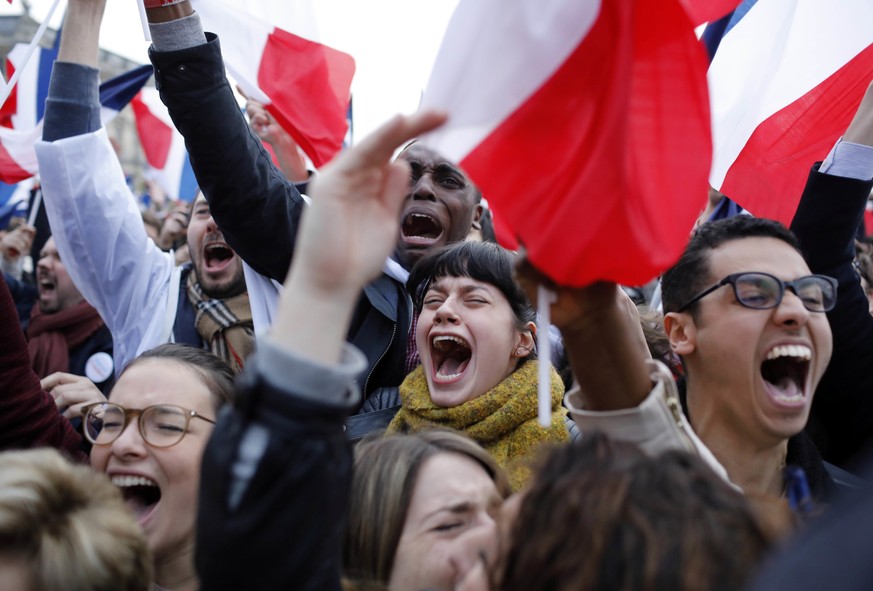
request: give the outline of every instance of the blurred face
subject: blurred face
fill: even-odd
[[[416,330],[416,341],[432,400],[437,406],[452,407],[482,395],[497,385],[513,372],[519,358],[527,356],[533,346],[533,323],[528,323],[524,330],[518,330],[511,307],[502,292],[494,286],[468,277],[440,277],[433,282],[425,295]]]
[[[410,192],[406,199],[401,219],[401,230],[398,245],[398,253],[402,264],[409,268],[426,253],[435,248],[464,240],[470,231],[474,221],[478,221],[482,208],[476,201],[477,191],[460,169],[434,151],[414,143],[399,155],[397,159],[407,161],[411,167]]]
[[[68,274],[64,265],[61,261],[53,238],[49,238],[40,253],[40,257],[36,269],[40,309],[42,313],[51,314],[67,309],[83,301],[83,297]]]
[[[480,561],[483,553],[489,563],[496,557],[498,542],[498,531],[495,519],[502,501],[492,480],[479,464],[465,456],[453,453],[441,453],[430,458],[422,465],[413,492],[403,531],[399,541],[389,585],[391,591],[418,591],[425,589],[452,591],[460,580]]]
[[[691,340],[676,350],[685,358],[688,368],[690,412],[695,427],[709,428],[764,445],[772,445],[800,432],[806,424],[814,392],[831,356],[832,343],[830,330],[825,313],[808,311],[797,296],[787,288],[779,307],[765,310],[751,309],[738,304],[732,287],[724,286],[700,300],[696,323],[687,313],[677,315],[690,320],[688,332]],[[729,274],[752,271],[769,273],[785,281],[809,275],[810,271],[800,254],[789,245],[779,239],[757,237],[731,241],[713,250],[710,255],[709,282],[713,285]]]
[[[143,528],[156,561],[193,551],[194,533],[201,457],[214,425],[193,417],[182,440],[171,447],[155,448],[146,443],[141,436],[136,419],[131,419],[120,436],[109,445],[94,445],[91,454],[91,467],[107,474],[121,492]],[[136,363],[122,374],[111,393],[111,401],[128,409],[139,409],[158,404],[171,404],[193,411],[215,421],[216,413],[208,390],[195,371],[181,362],[165,359],[148,359]]]
[[[223,241],[223,235],[215,223],[210,213],[209,205],[201,194],[194,203],[187,231],[187,239],[190,256],[196,276],[204,292],[212,298],[223,298],[237,295],[246,291],[241,258]]]

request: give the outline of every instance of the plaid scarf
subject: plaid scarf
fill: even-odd
[[[243,369],[245,360],[254,349],[254,334],[251,309],[247,292],[226,299],[215,299],[205,296],[193,272],[188,274],[186,287],[189,299],[196,312],[195,326],[197,331],[212,352],[226,361],[236,374]]]

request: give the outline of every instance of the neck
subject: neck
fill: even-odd
[[[748,430],[726,423],[725,418],[717,409],[703,409],[692,406],[689,395],[689,417],[695,432],[726,470],[731,481],[748,494],[767,495],[781,497],[784,491],[783,469],[785,465],[787,450],[787,439],[764,441],[750,437]]]
[[[182,552],[163,559],[155,559],[155,567],[154,580],[157,587],[170,591],[197,591],[199,587],[199,578],[194,568],[193,555],[193,546]]]

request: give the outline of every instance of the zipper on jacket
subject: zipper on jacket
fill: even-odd
[[[361,400],[366,400],[369,395],[368,390],[368,386],[370,378],[378,365],[381,363],[393,344],[397,331],[397,322],[393,323],[392,334],[387,347],[382,353],[375,363],[370,369],[364,383],[364,387],[362,391],[363,396]]]
[[[678,397],[672,392],[668,392],[667,396],[665,396],[667,405],[672,415],[674,420],[688,451],[699,455],[696,447],[690,437],[685,431],[683,427],[683,411]]]

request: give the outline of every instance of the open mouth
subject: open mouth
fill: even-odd
[[[433,337],[432,344],[433,378],[436,383],[451,383],[460,379],[466,370],[472,355],[471,346],[463,339],[457,336],[441,335]]]
[[[127,475],[116,475],[111,478],[112,483],[121,490],[125,502],[140,522],[150,515],[161,499],[161,491],[156,482],[146,477]]]
[[[43,277],[38,280],[38,288],[40,295],[53,292],[57,286],[54,281],[48,278]]]
[[[221,243],[213,243],[207,245],[204,249],[204,268],[209,271],[218,271],[226,267],[234,256],[234,252],[225,244]]]
[[[425,213],[416,212],[412,212],[405,217],[401,226],[401,234],[404,241],[410,244],[430,245],[439,240],[443,233],[443,228],[441,223],[435,218]]]
[[[789,405],[803,402],[805,386],[813,351],[805,345],[781,345],[775,347],[768,352],[766,359],[761,366],[761,373],[769,394],[776,402]]]

